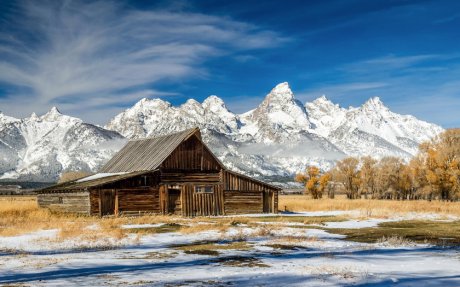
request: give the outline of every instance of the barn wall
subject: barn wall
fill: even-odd
[[[161,167],[162,170],[206,171],[220,171],[221,167],[219,163],[215,159],[208,149],[208,148],[203,145],[201,141],[194,136],[192,136],[187,140],[180,144],[167,158],[162,164]]]
[[[239,191],[225,191],[224,195],[225,203],[225,214],[230,215],[234,214],[255,213],[263,213],[263,193],[260,191],[241,190]]]
[[[135,189],[124,189],[116,191],[118,202],[118,210],[119,214],[125,214],[152,213],[160,213],[159,188]]]
[[[160,173],[158,172],[154,172],[146,174],[137,176],[136,176],[122,180],[100,186],[97,188],[104,189],[122,189],[126,188],[131,189],[129,188],[149,187],[158,186],[158,185],[160,181]]]
[[[195,186],[201,186],[198,184],[184,184],[181,188],[182,215],[187,216],[205,216],[220,215],[224,214],[224,206],[223,191],[220,184],[209,184],[206,186],[212,186],[214,192],[210,193],[200,193],[195,191]]]
[[[109,190],[114,192],[115,207],[114,214],[125,215],[136,215],[142,213],[160,213],[159,188],[158,186],[156,187],[113,189],[97,189],[91,191],[90,200],[90,205],[91,215],[100,215],[100,192],[104,192]]]
[[[223,191],[224,194],[225,214],[251,213],[274,212],[278,212],[278,190],[268,185],[252,179],[232,172],[222,171]],[[264,196],[268,197],[270,200],[265,200],[265,207],[264,204]]]
[[[37,195],[37,201],[39,206],[43,208],[48,208],[52,211],[57,212],[61,212],[81,214],[90,214],[90,207],[89,192],[71,192],[63,193],[57,192],[55,193],[46,193]]]

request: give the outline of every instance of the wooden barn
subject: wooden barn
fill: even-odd
[[[46,207],[54,211],[67,212],[101,216],[110,215],[134,215],[146,213],[169,214],[176,214],[184,216],[202,216],[250,213],[278,213],[278,194],[280,188],[226,169],[203,142],[198,128],[158,137],[130,141],[96,174],[82,179],[60,184],[38,191],[38,202],[40,207]]]

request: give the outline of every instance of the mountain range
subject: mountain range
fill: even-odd
[[[372,98],[359,107],[343,108],[323,96],[304,105],[296,99],[288,83],[281,83],[271,90],[258,107],[243,114],[235,114],[228,109],[223,100],[216,96],[210,96],[201,103],[191,98],[178,107],[160,99],[143,99],[112,119],[103,127],[85,123],[80,119],[61,114],[55,107],[41,117],[33,114],[29,118],[17,119],[0,113],[0,169],[1,179],[11,179],[30,181],[56,181],[62,172],[77,170],[96,172],[128,139],[134,139],[162,135],[198,126],[202,131],[203,139],[228,168],[254,176],[276,178],[291,178],[294,173],[304,169],[306,165],[313,164],[325,169],[331,167],[335,161],[348,155],[359,156],[370,155],[374,157],[395,156],[407,159],[417,153],[418,145],[443,131],[440,126],[419,120],[409,115],[400,115],[389,110],[378,97]]]

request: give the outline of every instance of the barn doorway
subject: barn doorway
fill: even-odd
[[[274,193],[270,191],[267,191],[263,192],[263,212],[266,213],[272,213],[274,212],[273,207],[273,199]]]
[[[99,197],[100,201],[99,202],[100,212],[100,216],[113,215],[115,214],[115,198],[116,194],[115,190],[100,190]]]
[[[181,210],[181,190],[178,188],[169,188],[168,191],[168,213],[175,214],[180,214]]]

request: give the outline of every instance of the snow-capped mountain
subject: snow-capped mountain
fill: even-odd
[[[325,168],[331,165],[332,160],[346,155],[325,138],[311,131],[311,126],[304,106],[294,98],[293,94],[287,83],[283,83],[276,86],[256,109],[241,115],[234,114],[228,110],[222,99],[215,96],[210,96],[201,103],[194,100],[189,100],[181,106],[175,107],[164,101],[157,99],[143,99],[132,107],[118,115],[106,125],[107,129],[114,130],[129,138],[141,138],[146,136],[166,134],[184,129],[198,126],[202,131],[204,139],[221,160],[233,169],[256,175],[273,176],[277,175],[286,176],[304,168],[306,163],[315,163]]]
[[[122,146],[126,138],[131,139],[167,134],[193,127],[200,127],[204,140],[228,168],[257,176],[287,176],[304,169],[307,164],[314,164],[324,168],[331,167],[336,160],[349,155],[361,156],[370,155],[375,157],[398,156],[407,159],[417,152],[418,144],[443,131],[441,127],[419,120],[412,116],[400,115],[392,112],[377,98],[370,99],[360,107],[343,108],[323,96],[304,105],[298,101],[287,83],[281,83],[271,90],[257,108],[242,114],[232,113],[226,106],[223,100],[216,96],[210,96],[201,103],[191,99],[178,107],[160,99],[143,99],[115,117],[103,128],[88,124],[79,119],[63,115],[55,108],[40,117],[34,114],[24,119],[17,119],[0,114],[0,172],[3,178],[17,178],[25,180],[56,180],[61,172],[69,170],[95,171]]]
[[[258,142],[271,143],[279,143],[289,141],[294,137],[306,133],[310,130],[311,126],[308,116],[302,104],[294,98],[294,95],[289,87],[288,83],[281,83],[274,88],[265,98],[257,108],[240,116],[243,123],[241,133],[247,133],[254,137]]]
[[[54,106],[50,111],[40,117],[33,113],[29,118],[19,119],[8,117],[0,113],[0,169],[1,179],[11,178],[23,181],[52,181],[57,180],[62,172],[69,171],[95,171],[111,157],[123,144],[126,140],[117,132],[111,131],[86,123],[79,119],[61,114]]]
[[[421,142],[426,141],[443,131],[442,127],[419,120],[412,116],[408,115],[401,115],[391,112],[382,102],[378,97],[371,98],[360,107],[356,108],[352,107],[345,109],[333,103],[323,96],[310,103],[305,104],[308,113],[317,133],[325,137],[347,154],[356,156],[369,155],[377,157],[390,156],[395,156],[408,158],[416,154],[418,150],[418,146]]]
[[[442,131],[441,127],[418,120],[411,116],[400,115],[392,112],[377,98],[372,98],[360,107],[345,109],[333,103],[324,96],[304,105],[298,101],[287,83],[281,83],[271,90],[257,108],[242,114],[235,114],[228,110],[222,100],[215,96],[211,96],[202,103],[190,99],[181,106],[175,107],[164,101],[156,99],[151,100],[143,99],[131,108],[118,115],[107,124],[106,128],[116,131],[129,138],[136,138],[173,132],[196,126],[202,129],[204,139],[221,159],[231,168],[256,175],[289,175],[304,168],[306,164],[315,164],[325,168],[331,166],[334,161],[347,155],[370,155],[375,157],[392,156],[399,156],[407,159],[417,152],[418,144],[432,137]]]

